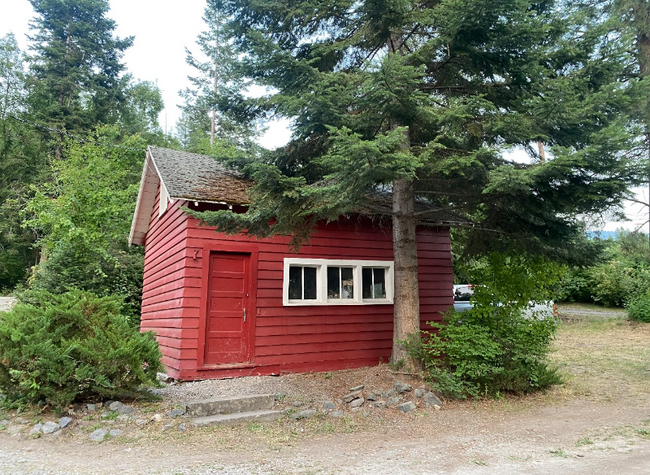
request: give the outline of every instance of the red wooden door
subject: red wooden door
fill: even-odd
[[[211,365],[233,363],[242,363],[250,361],[252,343],[250,339],[250,322],[248,305],[250,289],[250,255],[224,252],[210,253],[210,266],[208,294],[208,300],[204,364]]]

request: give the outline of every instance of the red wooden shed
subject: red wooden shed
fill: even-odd
[[[342,218],[333,223],[319,225],[310,242],[295,253],[288,248],[290,237],[276,237],[260,240],[242,235],[226,236],[188,216],[181,208],[244,211],[250,182],[237,173],[225,168],[211,157],[156,147],[148,147],[129,243],[145,246],[145,258],[141,329],[156,332],[168,374],[176,379],[193,380],[256,374],[265,375],[286,372],[323,371],[374,365],[389,359],[392,346],[393,310],[393,257],[390,219],[372,219],[360,215]],[[421,322],[440,320],[440,313],[452,306],[452,271],[449,227],[420,226],[417,233]]]

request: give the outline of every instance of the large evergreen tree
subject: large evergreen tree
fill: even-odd
[[[118,113],[125,101],[124,88],[120,86],[120,76],[125,67],[121,61],[124,51],[134,42],[132,37],[121,39],[114,36],[115,22],[107,17],[109,6],[108,0],[30,0],[36,14],[30,26],[36,32],[31,38],[34,54],[31,59],[31,72],[29,92],[29,102],[33,118],[49,127],[73,133],[87,132],[100,123],[109,124],[117,121]],[[63,133],[59,133],[57,155],[61,153]]]
[[[209,0],[229,18],[228,32],[240,55],[239,74],[267,87],[268,95],[250,102],[251,118],[276,114],[292,119],[293,137],[290,144],[273,155],[275,166],[258,165],[253,173],[258,185],[249,213],[242,215],[224,212],[202,214],[204,220],[232,233],[244,229],[253,234],[294,233],[303,238],[317,219],[336,219],[340,214],[351,212],[378,186],[388,186],[392,193],[395,275],[394,361],[409,359],[399,341],[419,332],[416,230],[418,222],[436,223],[435,216],[414,210],[416,199],[467,215],[480,227],[488,227],[499,236],[517,236],[517,242],[538,250],[548,243],[559,245],[572,237],[578,213],[600,211],[620,202],[637,171],[621,152],[632,135],[618,118],[619,104],[627,101],[625,88],[615,82],[620,75],[615,63],[600,67],[594,61],[599,43],[575,26],[572,12],[564,16],[553,1],[409,0],[319,2],[312,0],[273,2],[258,0]],[[526,148],[534,158],[531,165],[510,162],[503,154],[513,144]],[[553,159],[542,162],[530,144],[542,142]]]
[[[236,54],[232,43],[228,38],[224,30],[226,19],[222,12],[209,3],[205,9],[203,19],[206,25],[206,30],[200,33],[196,42],[200,50],[201,59],[186,48],[186,63],[193,68],[194,74],[188,77],[191,86],[180,92],[186,103],[182,106],[183,116],[177,125],[178,133],[186,149],[196,152],[207,152],[215,145],[215,141],[225,142],[233,146],[249,150],[253,147],[252,140],[256,132],[254,124],[243,120],[236,120],[244,114],[240,107],[245,86],[244,78],[235,74],[233,69],[236,63]]]

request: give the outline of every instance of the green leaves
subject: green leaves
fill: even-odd
[[[121,312],[121,300],[116,297],[99,298],[91,293],[76,290],[56,296],[45,292],[32,292],[23,296],[24,301],[9,312],[0,314],[0,352],[3,356],[0,366],[0,389],[12,401],[51,404],[60,410],[74,401],[97,397],[106,398],[135,393],[141,389],[141,385],[156,385],[156,374],[161,368],[158,345],[152,333],[140,333]]]

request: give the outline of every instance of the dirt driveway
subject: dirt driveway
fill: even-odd
[[[588,315],[564,309],[566,324],[561,328],[553,357],[567,375],[567,383],[543,395],[488,401],[450,402],[441,411],[420,409],[406,415],[393,410],[358,412],[334,421],[324,416],[304,421],[289,421],[214,428],[190,428],[186,431],[165,431],[152,427],[131,436],[95,443],[82,436],[33,439],[0,433],[0,473],[23,474],[314,474],[610,474],[650,474],[650,325],[633,325],[614,314]],[[304,384],[319,378],[325,384],[335,384],[339,374],[326,376],[312,375]]]

